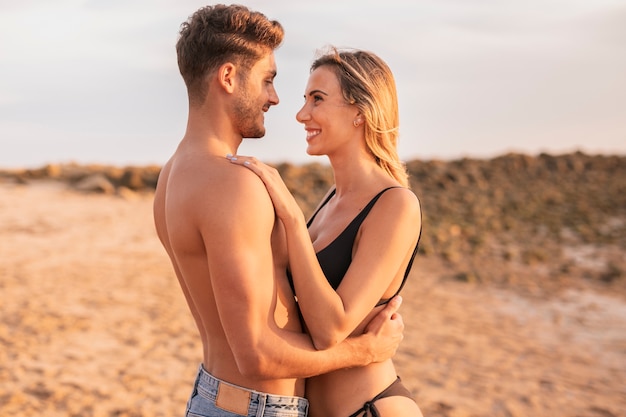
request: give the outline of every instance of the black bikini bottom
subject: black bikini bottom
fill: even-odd
[[[392,384],[372,399],[364,404],[362,408],[349,416],[350,417],[355,417],[359,416],[364,417],[380,417],[377,409],[374,403],[379,399],[395,396],[401,396],[409,398],[413,400],[413,398],[410,392],[402,383],[399,376]]]

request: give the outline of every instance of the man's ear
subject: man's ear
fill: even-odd
[[[232,63],[228,62],[219,67],[218,73],[218,79],[219,83],[228,93],[232,93],[234,89],[236,81],[236,77],[237,67]]]

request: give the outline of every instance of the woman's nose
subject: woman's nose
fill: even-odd
[[[308,120],[309,120],[309,114],[307,110],[306,109],[306,104],[302,106],[302,107],[296,114],[296,120],[301,123],[303,123]]]

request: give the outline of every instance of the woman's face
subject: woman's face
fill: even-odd
[[[353,125],[358,115],[357,107],[346,102],[343,97],[339,81],[333,70],[326,66],[321,66],[314,70],[309,77],[305,92],[305,103],[296,115],[296,119],[304,125],[306,131],[307,153],[311,155],[330,155],[348,148],[347,144],[353,143],[355,135],[362,131],[362,124],[358,128]]]

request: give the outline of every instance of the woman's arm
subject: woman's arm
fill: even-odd
[[[316,348],[326,349],[340,342],[350,335],[367,316],[389,287],[416,243],[415,228],[420,226],[419,204],[414,194],[406,189],[391,190],[381,197],[361,227],[357,248],[350,267],[336,292],[329,284],[320,266],[308,232],[304,216],[276,169],[251,158],[238,156],[230,161],[249,168],[261,178],[269,192],[277,215],[285,225],[290,264],[299,304],[308,329]]]

